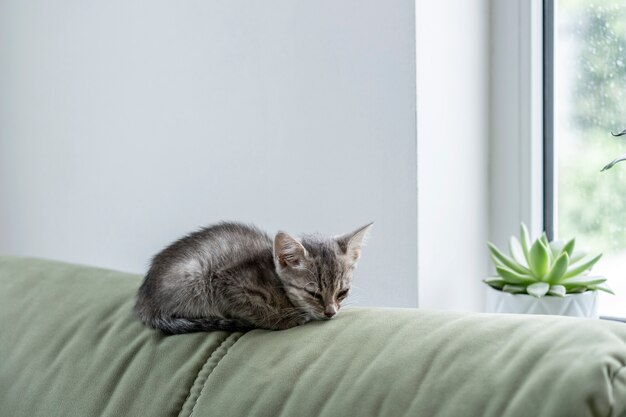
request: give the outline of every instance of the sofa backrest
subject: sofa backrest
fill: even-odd
[[[132,313],[134,294],[142,278],[137,275],[34,259],[0,257],[0,416],[152,416],[555,416],[620,415],[626,408],[626,325],[593,320],[536,316],[504,316],[452,313],[404,309],[346,309],[335,319],[277,332],[257,330],[246,333],[211,332],[169,336],[142,326]]]

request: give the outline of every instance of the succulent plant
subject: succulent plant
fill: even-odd
[[[545,233],[531,243],[528,230],[522,222],[520,226],[520,240],[512,235],[509,245],[510,256],[506,255],[489,241],[488,246],[491,257],[495,265],[498,276],[489,277],[483,281],[493,288],[506,292],[517,294],[525,293],[537,297],[548,295],[563,297],[569,293],[579,293],[592,290],[600,290],[614,294],[609,288],[601,285],[607,281],[604,277],[588,275],[594,264],[601,258],[602,254],[588,257],[585,251],[575,251],[575,238],[566,242],[559,240],[549,242]]]

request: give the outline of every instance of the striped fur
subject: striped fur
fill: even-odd
[[[275,330],[287,329],[310,321],[331,318],[336,314],[350,289],[353,271],[360,254],[363,240],[371,224],[351,233],[337,237],[305,235],[298,239],[279,231],[274,239],[253,226],[237,223],[225,222],[198,230],[176,241],[155,256],[137,295],[135,311],[144,324],[169,334],[216,330],[245,330],[256,328]]]

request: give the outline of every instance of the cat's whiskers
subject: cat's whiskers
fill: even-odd
[[[361,287],[355,285],[351,285],[351,289],[354,290],[360,291],[364,291],[365,290]]]

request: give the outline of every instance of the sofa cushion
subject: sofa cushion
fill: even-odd
[[[36,259],[0,258],[0,402],[3,416],[177,416],[190,392],[190,388],[207,359],[231,335],[225,332],[201,333],[170,337],[147,329],[136,320],[132,312],[134,294],[139,284],[139,277],[135,275]]]
[[[343,312],[336,320],[315,323],[281,332],[253,331],[240,338],[210,377],[198,402],[198,410],[209,410],[217,416],[484,416],[546,417],[601,416],[623,415],[626,406],[626,325],[595,320],[541,316],[466,314],[400,309],[354,309]]]
[[[245,333],[213,332],[168,336],[142,326],[133,315],[134,294],[142,278],[137,275],[34,259],[0,257],[0,416],[24,416],[382,416],[626,416],[626,325],[596,320],[541,316],[468,314],[405,309],[345,309],[335,319],[277,332],[256,330]]]

